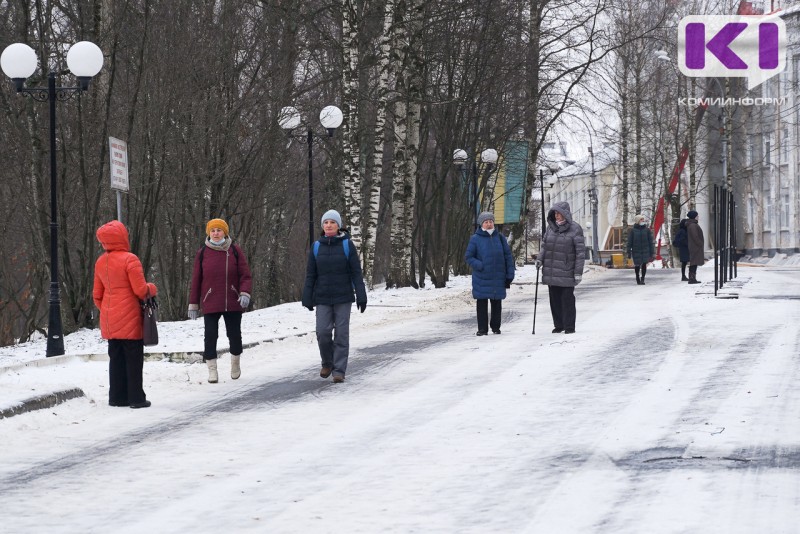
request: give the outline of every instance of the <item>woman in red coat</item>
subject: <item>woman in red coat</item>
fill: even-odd
[[[100,312],[101,336],[109,341],[109,406],[129,406],[133,408],[145,408],[151,405],[143,390],[143,342],[141,301],[149,295],[156,296],[158,290],[154,284],[146,282],[139,258],[130,252],[128,231],[122,223],[114,220],[97,229],[96,235],[105,251],[96,261],[93,290],[93,300]]]
[[[252,278],[246,257],[238,246],[232,243],[227,223],[221,219],[211,219],[206,226],[207,237],[204,245],[198,252],[195,259],[190,291],[188,315],[190,319],[196,319],[202,306],[205,325],[204,359],[209,367],[209,383],[218,383],[217,354],[218,325],[220,317],[224,319],[231,352],[231,379],[237,379],[241,376],[240,357],[242,351],[241,324],[242,314],[249,304],[252,287]]]

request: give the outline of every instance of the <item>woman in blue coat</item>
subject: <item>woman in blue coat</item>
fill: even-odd
[[[506,296],[506,289],[511,287],[515,272],[514,261],[506,237],[495,229],[493,212],[482,212],[477,219],[478,227],[471,237],[464,259],[472,268],[472,280],[473,296],[477,301],[477,314],[478,330],[476,335],[481,336],[487,335],[490,326],[494,334],[500,334],[502,301]],[[491,301],[491,318],[489,320],[488,305]]]

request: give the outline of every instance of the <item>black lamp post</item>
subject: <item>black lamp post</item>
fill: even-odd
[[[16,43],[9,45],[0,56],[0,65],[3,71],[14,83],[17,92],[41,102],[49,101],[50,151],[50,199],[51,203],[50,226],[50,269],[51,273],[48,330],[46,357],[61,355],[65,354],[60,304],[58,261],[57,184],[56,151],[56,101],[63,101],[88,89],[90,80],[101,70],[103,63],[103,53],[94,43],[83,41],[71,46],[67,54],[67,65],[70,71],[78,80],[79,87],[56,87],[56,72],[49,71],[47,87],[24,87],[25,80],[35,72],[38,60],[35,51],[26,44]]]
[[[293,131],[301,124],[301,117],[299,111],[293,107],[283,107],[280,113],[279,120],[280,125],[292,138],[305,138],[308,146],[308,189],[309,221],[309,247],[313,246],[315,231],[313,193],[313,143],[314,137],[321,137],[315,133],[309,125],[307,133],[294,135]],[[320,122],[327,131],[327,137],[333,137],[335,131],[341,124],[343,120],[343,114],[337,106],[327,106],[320,112]]]
[[[471,161],[471,175],[468,180],[470,191],[470,206],[473,212],[473,221],[474,229],[477,229],[477,218],[480,211],[480,203],[479,196],[480,192],[483,188],[483,184],[478,184],[478,161],[477,157],[473,157]],[[489,148],[484,150],[480,154],[480,161],[485,164],[487,172],[491,172],[498,159],[498,154],[495,149]],[[453,153],[453,163],[463,170],[465,165],[469,159],[468,153],[462,149],[456,149]],[[472,152],[476,155],[476,150]]]
[[[540,167],[539,172],[540,193],[541,207],[542,229],[541,238],[543,239],[544,235],[546,232],[546,211],[544,189],[544,184],[545,180],[544,175],[544,169]],[[548,167],[550,174],[547,179],[548,186],[551,188],[557,183],[556,173],[560,170],[556,164],[553,164]]]

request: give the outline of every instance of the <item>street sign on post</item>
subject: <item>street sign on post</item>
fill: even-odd
[[[110,170],[111,172],[111,188],[120,191],[129,191],[128,163],[127,148],[127,143],[113,137],[109,137]]]
[[[129,191],[128,161],[127,142],[109,136],[109,151],[111,184],[111,188],[116,190],[117,204],[117,219],[122,223],[121,208],[121,191]]]

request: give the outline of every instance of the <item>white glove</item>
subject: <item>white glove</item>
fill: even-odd
[[[199,310],[195,310],[192,309],[188,310],[188,316],[190,320],[196,320],[199,316]]]
[[[246,294],[242,293],[239,298],[238,300],[240,305],[243,309],[247,308],[250,302],[250,297]]]
[[[582,279],[582,274],[576,274],[574,277],[575,282],[576,286],[579,285]]]

